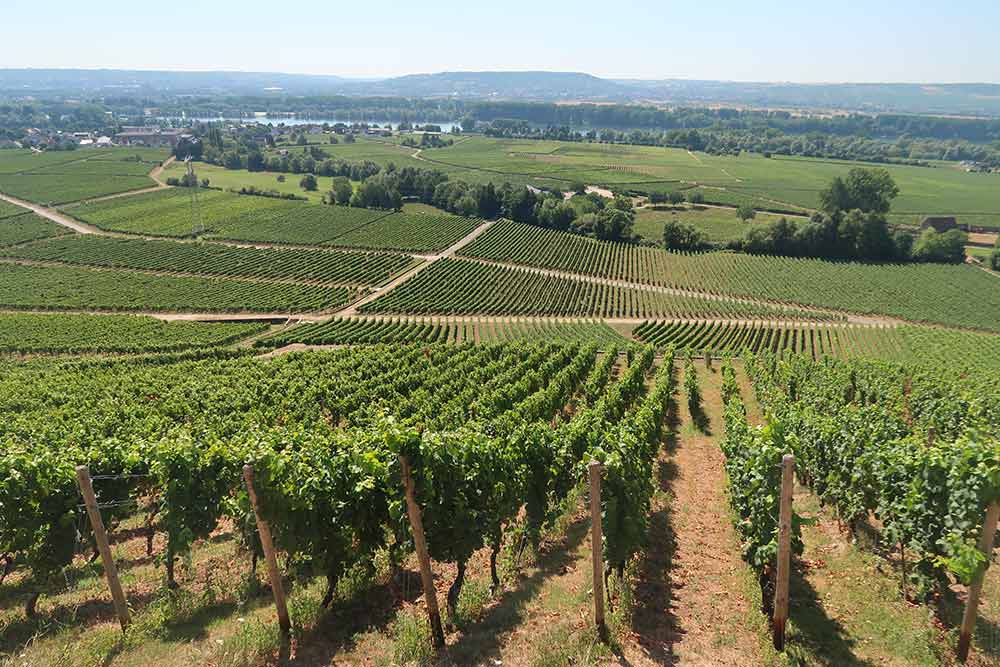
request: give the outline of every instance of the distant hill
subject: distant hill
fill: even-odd
[[[582,100],[627,99],[636,93],[633,87],[584,73],[565,72],[522,71],[518,72],[444,72],[432,74],[417,74],[387,79],[366,84],[355,84],[357,88],[367,93],[422,97],[455,96],[469,98],[537,99],[541,100],[564,99]]]
[[[644,102],[689,105],[719,105],[814,110],[892,112],[923,114],[1000,116],[1000,84],[960,84],[856,83],[810,84],[666,79],[662,80],[612,80],[577,72],[520,71],[516,72],[445,72],[363,80],[327,75],[239,72],[193,72],[59,69],[0,69],[0,95],[140,94],[152,97],[190,94],[330,96],[335,95],[542,101],[585,101]]]

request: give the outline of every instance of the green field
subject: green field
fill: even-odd
[[[734,209],[728,208],[680,206],[682,207],[645,207],[637,209],[633,231],[645,240],[660,244],[662,240],[663,224],[668,221],[676,221],[692,225],[707,236],[710,242],[722,243],[742,238],[751,224],[766,224],[780,219],[779,215],[760,213],[749,223],[744,223],[737,217]]]
[[[823,319],[829,317],[794,309],[750,304],[616,286],[542,274],[518,268],[503,267],[479,262],[449,258],[436,262],[395,289],[361,308],[366,313],[437,314],[470,315],[474,314],[628,318],[684,317],[703,312],[706,317],[730,318],[749,317],[791,317],[807,319]]]
[[[105,267],[174,272],[218,276],[292,280],[367,286],[379,285],[416,262],[406,255],[392,253],[238,247],[214,243],[198,243],[80,235],[39,243],[6,252],[7,256],[32,260]]]
[[[401,250],[422,252],[446,248],[476,227],[477,221],[444,213],[417,214],[345,207],[236,194],[210,189],[171,188],[149,193],[71,207],[66,211],[81,220],[110,231],[166,237],[189,237],[201,228],[197,236],[239,241]]]
[[[481,321],[431,317],[423,318],[363,318],[334,318],[324,323],[306,323],[257,342],[260,347],[278,347],[294,343],[315,345],[431,342],[466,343],[493,343],[513,341],[529,341],[561,344],[594,342],[604,347],[625,345],[626,340],[622,334],[603,322],[586,320],[550,321]]]
[[[974,267],[939,264],[870,264],[718,252],[699,254],[672,253],[659,249],[599,241],[566,233],[504,221],[497,224],[460,251],[465,256],[585,274],[603,278],[818,307],[831,308],[860,313],[887,315],[913,320],[1000,332],[1000,290],[995,278]]]
[[[0,217],[0,246],[8,246],[35,240],[59,236],[69,233],[67,228],[30,212],[24,213],[24,209],[19,208],[20,214],[7,217]]]
[[[0,151],[0,192],[38,203],[54,205],[140,189],[156,185],[147,175],[156,164],[168,156],[168,152],[147,149],[115,148],[104,150],[95,149],[37,153],[26,150],[14,150]]]
[[[322,203],[323,197],[332,188],[332,177],[317,176],[318,187],[316,191],[305,191],[299,184],[303,174],[279,174],[285,178],[284,182],[278,181],[278,173],[265,171],[255,172],[244,170],[230,170],[223,167],[204,163],[195,163],[195,171],[198,179],[209,178],[211,188],[220,188],[225,190],[234,189],[238,190],[245,186],[252,186],[264,190],[272,190],[305,198],[314,203]],[[174,163],[163,172],[162,180],[169,178],[180,178],[187,172],[184,164]]]
[[[0,351],[14,353],[67,353],[74,354],[96,352],[124,353],[173,351],[197,347],[225,345],[266,329],[266,325],[257,323],[238,323],[165,322],[152,317],[128,315],[51,314],[31,313],[0,314]]]
[[[319,311],[347,303],[355,293],[351,289],[283,283],[256,282],[230,279],[152,275],[120,270],[95,270],[72,267],[45,267],[0,263],[0,308],[30,309],[126,311],[163,311],[292,312]]]
[[[617,189],[644,192],[687,190],[699,185],[707,201],[729,204],[748,202],[759,208],[782,209],[816,208],[819,191],[834,177],[844,175],[851,167],[876,165],[821,159],[757,155],[717,156],[671,148],[473,137],[465,137],[451,147],[424,149],[415,160],[402,148],[370,139],[323,148],[347,160],[371,159],[383,165],[390,161],[440,169],[452,177],[473,182],[508,180],[559,189],[575,181]],[[956,215],[960,223],[1000,228],[1000,175],[967,173],[948,167],[921,167],[886,165],[901,190],[893,205],[893,222],[918,223],[926,215]]]

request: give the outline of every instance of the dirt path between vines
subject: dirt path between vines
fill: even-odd
[[[651,544],[640,567],[634,626],[636,638],[623,648],[632,665],[705,665],[746,666],[762,664],[755,626],[760,613],[746,593],[747,575],[731,520],[725,489],[724,459],[719,443],[724,431],[718,367],[709,370],[700,365],[697,369],[704,405],[700,414],[691,415],[683,389],[683,373],[678,367],[674,403],[665,450],[659,461],[658,484],[670,497],[667,508],[663,500],[657,500],[651,520]]]
[[[16,198],[0,192],[0,200],[2,200],[29,210],[39,216],[61,225],[81,234],[103,234],[103,232],[92,226],[83,224],[75,219],[50,208],[37,204]]]

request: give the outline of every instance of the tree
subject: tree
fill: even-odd
[[[709,245],[707,236],[692,225],[678,220],[670,220],[664,223],[663,234],[663,245],[667,250],[684,251],[696,251],[706,249]]]
[[[687,195],[687,201],[693,205],[699,205],[703,204],[705,200],[704,195],[701,191],[694,191]]]
[[[341,205],[349,205],[353,194],[353,187],[348,179],[343,176],[338,176],[333,178],[330,192],[327,197],[329,203]]]
[[[736,210],[736,215],[741,221],[745,223],[755,218],[756,216],[756,211],[750,204],[741,204]]]
[[[912,256],[915,261],[928,262],[959,263],[964,262],[965,246],[968,240],[968,234],[955,228],[939,234],[931,227],[922,232],[913,249]]]
[[[863,212],[885,214],[890,210],[891,202],[898,194],[898,188],[887,169],[881,168],[873,169],[863,168],[852,168],[845,178],[835,177],[828,187],[820,192],[820,206],[826,212],[832,214],[858,209]]]
[[[990,257],[990,267],[995,271],[1000,271],[1000,237],[999,235],[995,244],[994,248]]]
[[[317,178],[311,174],[307,174],[303,176],[299,183],[303,190],[308,191],[316,191],[318,187]]]
[[[684,196],[681,192],[677,191],[673,191],[668,194],[668,200],[671,205],[676,206],[680,204],[684,201]]]

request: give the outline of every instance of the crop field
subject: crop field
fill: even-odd
[[[26,174],[0,175],[0,192],[22,199],[46,205],[55,205],[146,188],[156,184],[146,176],[105,176],[85,173],[70,176],[59,174]]]
[[[175,272],[205,275],[307,281],[364,286],[379,285],[416,262],[408,256],[395,253],[239,247],[207,242],[183,242],[80,235],[38,243],[4,252],[7,256],[21,259],[103,267]],[[5,223],[0,223],[1,232]]]
[[[362,311],[372,313],[426,314],[543,315],[581,317],[638,318],[679,317],[696,313],[722,318],[763,316],[826,319],[831,316],[796,309],[682,295],[548,275],[523,269],[449,258],[438,261],[390,292],[363,306]]]
[[[683,190],[699,184],[707,201],[730,204],[748,202],[761,209],[815,209],[819,192],[834,176],[844,175],[851,167],[873,165],[841,161],[777,156],[768,159],[758,155],[715,156],[672,148],[567,142],[465,137],[450,147],[425,149],[412,162],[441,169],[453,177],[476,183],[483,180],[523,182],[557,188],[575,181],[640,192]],[[893,204],[894,222],[917,223],[926,215],[956,215],[960,223],[1000,228],[1000,176],[993,174],[972,174],[945,167],[922,167],[886,165],[901,190]],[[351,160],[370,159],[383,164],[395,158],[398,165],[409,164],[398,159],[403,150],[370,140],[328,147],[340,157]]]
[[[937,323],[1000,332],[1000,296],[995,277],[973,267],[938,264],[889,265],[724,253],[687,254],[673,253],[658,249],[605,242],[531,226],[501,221],[460,251],[465,256],[579,273],[603,278],[788,303],[861,313],[886,315],[916,321]]]
[[[577,343],[595,343],[603,347],[624,345],[627,341],[623,335],[605,323],[597,320],[576,320],[554,321],[527,320],[523,321],[471,320],[432,317],[400,318],[359,317],[355,318],[336,318],[320,323],[306,323],[258,341],[257,346],[276,347],[296,343],[315,345],[431,342],[464,343],[496,343],[514,341],[550,342],[562,344]]]
[[[173,188],[139,195],[72,207],[67,211],[79,219],[102,229],[126,233],[170,237],[191,237],[200,224],[203,229],[199,236],[237,241],[310,245],[328,245],[357,248],[388,249],[421,252],[441,249],[453,243],[475,228],[477,221],[447,214],[413,214],[307,203],[199,189],[197,210],[192,202],[192,191],[186,188]]]
[[[2,219],[24,214],[27,211],[23,208],[14,204],[9,203],[3,200],[0,200],[0,219]]]
[[[150,187],[156,184],[146,175],[156,164],[167,157],[167,151],[122,148],[105,151],[89,150],[38,153],[18,150],[0,151],[0,191],[18,198],[49,205],[55,205]]]
[[[166,352],[198,347],[226,345],[266,329],[266,325],[255,323],[238,323],[165,322],[152,317],[132,315],[54,314],[29,313],[0,313],[0,351],[21,354],[52,353],[75,354],[97,352],[122,353],[151,352]]]
[[[208,311],[289,312],[320,311],[347,303],[355,293],[351,289],[298,284],[262,282],[216,278],[180,277],[153,275],[121,270],[96,270],[73,267],[34,266],[0,263],[0,307],[14,309],[92,310],[111,311]]]
[[[400,212],[389,215],[364,226],[358,227],[326,242],[326,244],[347,247],[379,248],[418,252],[428,252],[441,249],[453,244],[474,230],[482,221],[446,214],[416,214]]]
[[[764,351],[798,353],[817,359],[823,356],[877,359],[907,363],[922,363],[934,366],[966,367],[977,372],[994,372],[1000,370],[1000,338],[994,335],[960,331],[951,331],[910,325],[882,326],[811,323],[781,325],[764,321],[733,322],[677,320],[669,322],[644,322],[633,330],[632,335],[639,341],[663,347],[689,348],[698,354],[707,351],[716,356],[741,354],[746,350],[756,353]]]
[[[24,213],[24,208],[20,214],[6,217],[0,217],[0,246],[9,246],[35,240],[59,236],[69,233],[66,228],[30,212]]]

